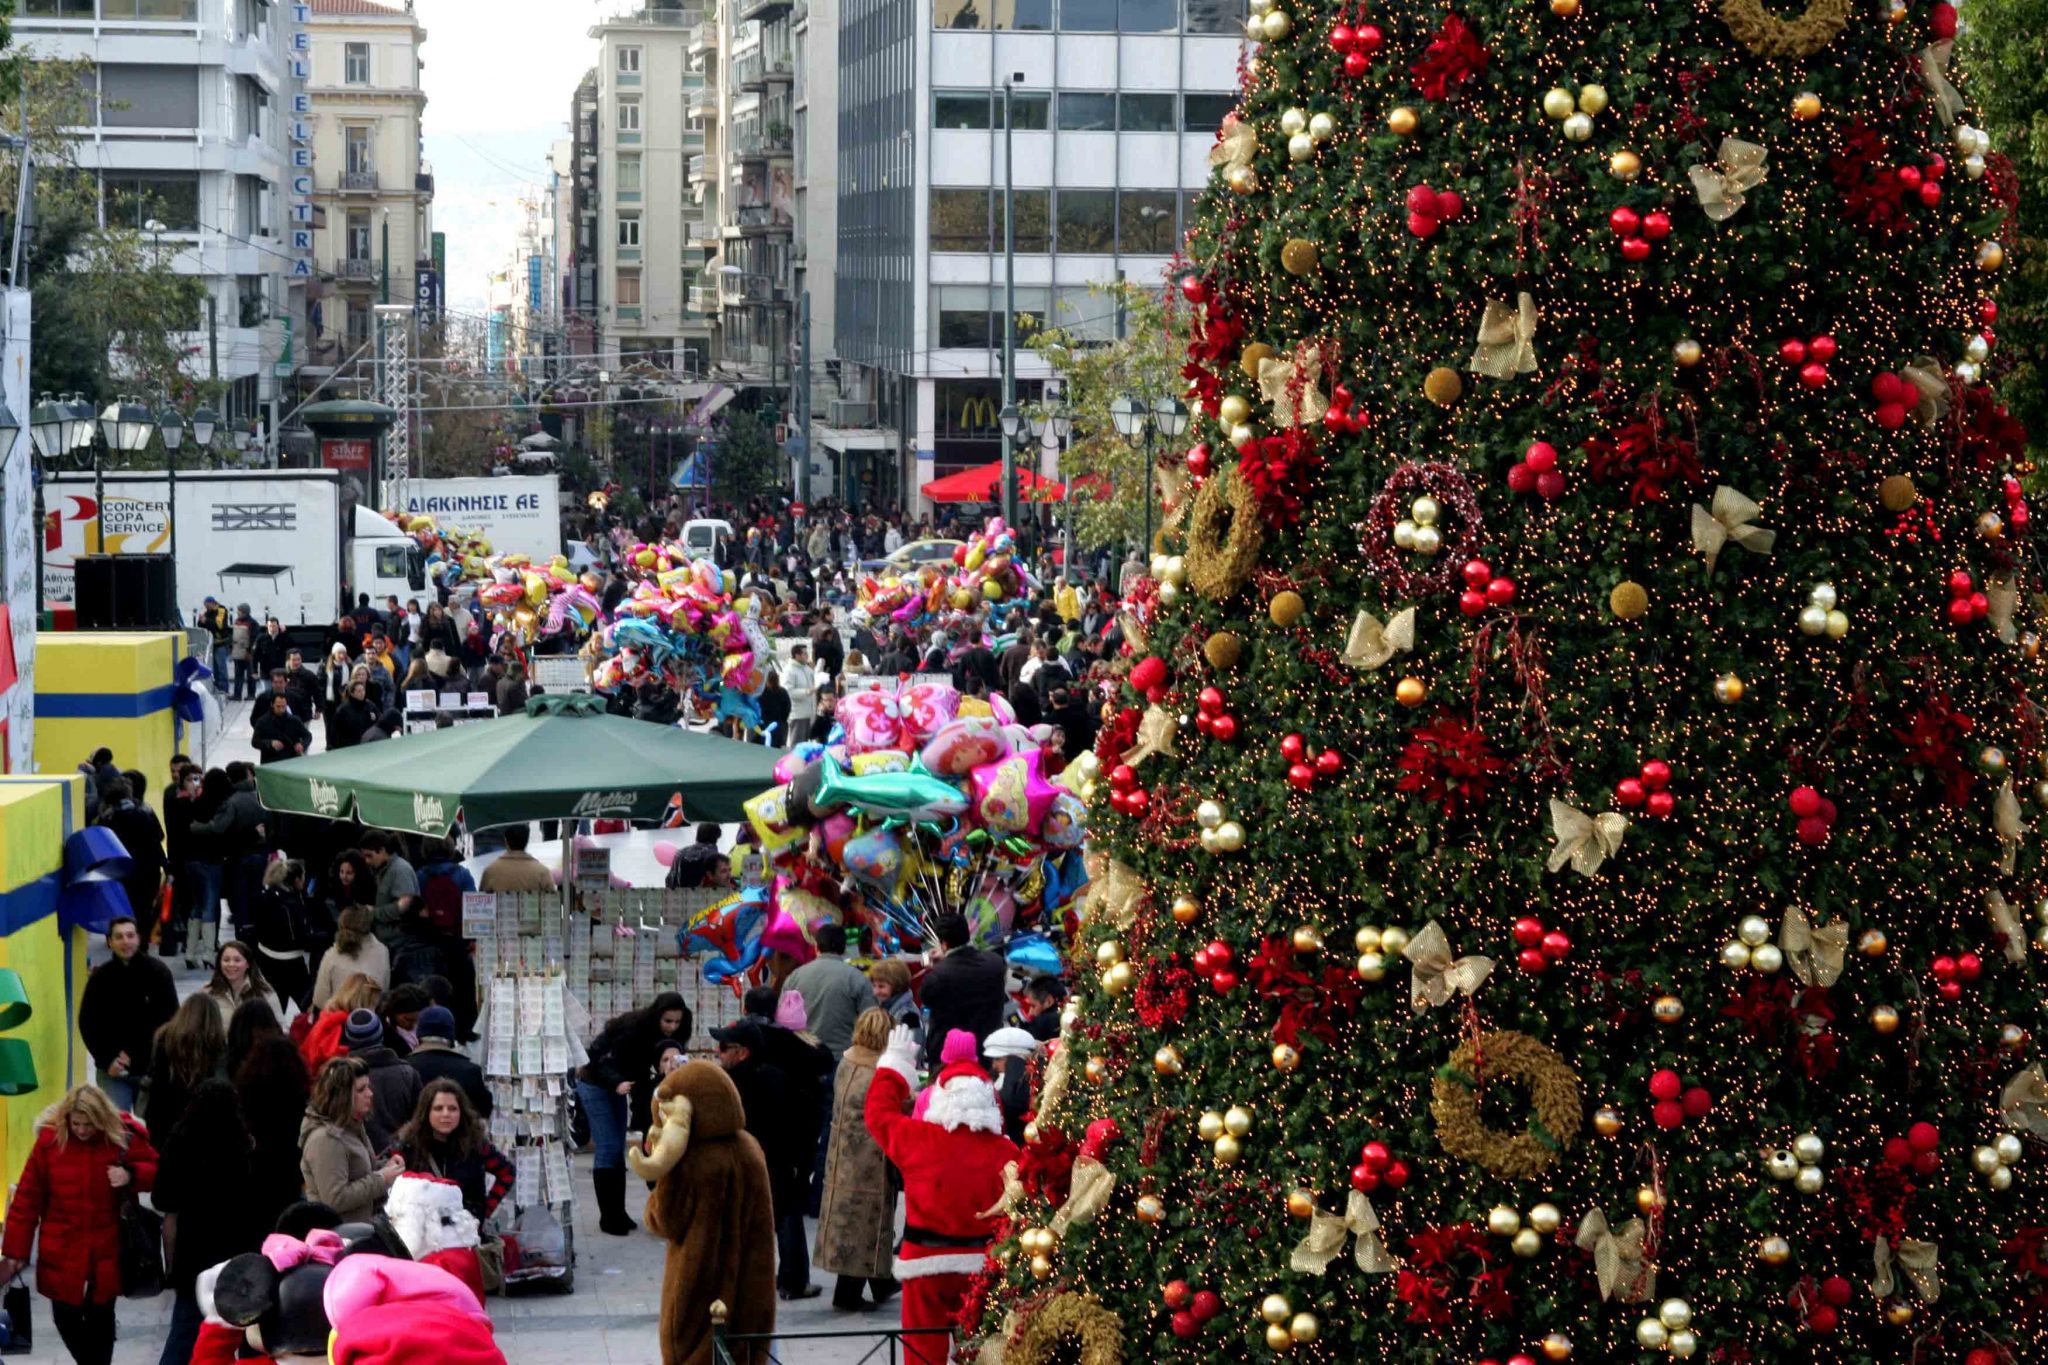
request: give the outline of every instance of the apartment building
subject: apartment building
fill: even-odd
[[[376,341],[373,310],[379,303],[416,304],[431,314],[439,310],[438,283],[431,257],[433,179],[422,158],[422,122],[426,99],[421,83],[421,49],[428,35],[409,8],[367,0],[310,0],[311,73],[306,86],[312,109],[313,197],[319,211],[314,250],[323,292],[313,356],[324,367],[369,359]]]
[[[1010,109],[1017,312],[1106,340],[1115,333],[1115,310],[1089,287],[1118,279],[1160,281],[1185,229],[1192,200],[1208,178],[1207,154],[1222,116],[1235,105],[1245,8],[1236,0],[836,0],[840,14],[836,345],[847,414],[868,415],[894,435],[889,451],[846,450],[834,461],[839,495],[916,508],[923,482],[1001,458],[1001,347],[1004,319],[1004,109]],[[1048,369],[1027,349],[1016,360],[1020,402],[1037,397]]]
[[[203,312],[182,337],[195,378],[217,377],[224,384],[223,413],[236,422],[259,418],[274,432],[281,400],[305,354],[307,285],[314,273],[313,204],[300,175],[312,173],[315,148],[296,136],[308,114],[303,87],[309,64],[313,4],[260,0],[20,0],[12,20],[15,39],[32,57],[89,61],[99,106],[96,121],[77,141],[78,165],[100,182],[102,220],[138,228],[161,223],[160,241],[180,272],[199,277],[206,285]]]

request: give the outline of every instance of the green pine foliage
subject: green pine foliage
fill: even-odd
[[[1983,1365],[2044,1358],[2048,1152],[2000,1098],[2039,1061],[2043,990],[2029,936],[2042,890],[2043,692],[2031,514],[2016,500],[2025,436],[1987,382],[1982,341],[2015,195],[2010,162],[1980,150],[1978,110],[1942,107],[1919,56],[1954,28],[1948,4],[1863,0],[1743,16],[1741,0],[1490,0],[1395,9],[1260,0],[1257,52],[1188,248],[1195,481],[1134,609],[1146,635],[1094,760],[1095,881],[1076,963],[1082,981],[1022,1172],[1025,1185],[968,1315],[1026,1365],[1074,1357],[1078,1343],[1043,1339],[1088,1294],[1120,1321],[1123,1360],[1538,1361]],[[1433,979],[1399,951],[1436,924],[1451,957],[1492,961],[1476,991],[1415,1003]],[[1084,1140],[1118,1183],[1098,1216],[1042,1238]],[[1312,1220],[1359,1214],[1368,1199],[1386,1259],[1358,1260],[1360,1216],[1322,1272],[1294,1263]],[[1595,1215],[1656,1274],[1599,1277]],[[1468,1101],[1509,1153],[1481,1152],[1450,1111]],[[1751,52],[1809,32],[1834,14],[1809,56]],[[1235,1106],[1250,1123],[1235,1152],[1215,1131]],[[1143,728],[1156,751],[1118,771]]]

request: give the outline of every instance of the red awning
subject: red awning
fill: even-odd
[[[923,484],[920,491],[933,502],[997,502],[1002,473],[1001,461],[956,472]],[[1066,492],[1065,484],[1046,479],[1029,469],[1019,469],[1018,487],[1027,500],[1045,502],[1062,500]]]

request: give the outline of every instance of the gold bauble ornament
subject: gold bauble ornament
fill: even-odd
[[[1391,956],[1397,956],[1403,953],[1411,940],[1411,936],[1407,930],[1398,926],[1389,926],[1382,930],[1381,937],[1382,951]]]
[[[1795,1175],[1793,1180],[1794,1186],[1799,1192],[1807,1194],[1816,1194],[1823,1188],[1825,1181],[1825,1172],[1819,1166],[1802,1166]]]
[[[1090,1055],[1084,1065],[1084,1077],[1091,1084],[1101,1084],[1108,1079],[1108,1065],[1105,1059],[1098,1055]]]
[[[1822,102],[1819,96],[1811,91],[1801,91],[1795,95],[1791,103],[1791,115],[1795,120],[1808,121],[1818,118],[1822,111]]]
[[[1593,1125],[1597,1134],[1606,1137],[1614,1137],[1622,1131],[1625,1125],[1624,1117],[1619,1110],[1611,1106],[1603,1106],[1595,1110],[1593,1117]]]
[[[1418,125],[1418,117],[1415,111],[1407,106],[1397,106],[1387,114],[1387,123],[1389,130],[1398,136],[1406,137],[1414,133]]]
[[[1229,671],[1240,661],[1242,650],[1242,638],[1230,631],[1220,631],[1211,635],[1204,645],[1204,656],[1211,666],[1219,671]]]
[[[1290,136],[1306,131],[1308,123],[1307,111],[1299,107],[1291,107],[1282,112],[1279,122],[1280,129],[1283,133]]]
[[[1041,1131],[1037,1122],[1034,1120],[1024,1126],[1024,1138],[1026,1145],[1035,1145],[1039,1140]]]
[[[1226,186],[1234,193],[1241,195],[1248,195],[1254,192],[1258,185],[1256,173],[1249,165],[1235,165],[1228,168],[1225,175]]]
[[[1462,395],[1464,387],[1462,377],[1456,369],[1444,365],[1429,370],[1424,379],[1424,394],[1429,401],[1441,407],[1447,407],[1456,402]]]
[[[1912,1304],[1904,1300],[1894,1300],[1887,1303],[1884,1310],[1884,1316],[1887,1323],[1894,1326],[1904,1326],[1912,1322],[1916,1311]]]
[[[1668,1345],[1669,1333],[1662,1323],[1654,1317],[1644,1317],[1638,1321],[1635,1334],[1639,1347],[1646,1350],[1662,1350]]]
[[[1576,100],[1570,91],[1561,87],[1553,87],[1542,97],[1542,111],[1548,119],[1561,122],[1572,114],[1576,107]]]
[[[1126,993],[1136,981],[1131,963],[1121,962],[1114,965],[1103,974],[1102,983],[1105,990],[1112,995],[1120,995]]]
[[[1354,935],[1354,947],[1356,951],[1377,953],[1383,950],[1382,930],[1375,926],[1365,925],[1357,929]]]
[[[1171,904],[1170,913],[1175,922],[1185,926],[1199,918],[1202,908],[1201,903],[1193,896],[1184,893],[1176,896]]]
[[[1276,1293],[1266,1296],[1262,1301],[1260,1307],[1260,1315],[1264,1321],[1270,1324],[1285,1323],[1293,1314],[1292,1305],[1285,1296]]]
[[[1125,952],[1123,946],[1118,940],[1110,939],[1099,944],[1096,951],[1096,960],[1099,967],[1106,968],[1125,960]]]
[[[1609,106],[1609,95],[1605,87],[1598,84],[1588,84],[1581,87],[1577,99],[1577,107],[1588,115],[1597,116]]]
[[[1180,1074],[1184,1068],[1184,1058],[1176,1046],[1169,1044],[1158,1048],[1153,1058],[1155,1070],[1158,1074],[1170,1076]]]
[[[1291,17],[1284,11],[1276,9],[1267,13],[1262,19],[1262,27],[1267,41],[1277,41],[1286,37],[1291,30],[1292,24]]]
[[[1583,113],[1574,113],[1565,120],[1561,126],[1562,134],[1571,142],[1585,142],[1591,139],[1593,132],[1593,125],[1590,116]]]
[[[1550,9],[1553,14],[1561,18],[1569,18],[1574,16],[1580,11],[1581,5],[1580,0],[1550,0]]]
[[[1653,1017],[1657,1023],[1668,1026],[1679,1022],[1684,1018],[1686,1011],[1682,1000],[1677,995],[1661,995],[1653,1002],[1652,1011]]]
[[[1975,262],[1980,270],[1988,272],[2000,269],[2004,263],[2005,257],[2004,247],[1996,241],[1986,241],[1981,243],[1976,253]]]
[[[1976,529],[1981,538],[1992,540],[2000,539],[2004,533],[2004,520],[1997,512],[1988,510],[1979,515],[1976,521]]]
[[[1029,1263],[1030,1272],[1035,1278],[1043,1280],[1050,1277],[1054,1272],[1054,1267],[1050,1258],[1041,1254],[1031,1256]]]
[[[1697,365],[1703,357],[1703,348],[1697,340],[1690,338],[1682,338],[1673,344],[1673,358],[1680,367],[1689,368]]]
[[[1270,600],[1268,610],[1269,618],[1276,626],[1291,627],[1305,612],[1305,601],[1299,592],[1289,589],[1278,593]]]
[[[1247,837],[1246,831],[1242,824],[1235,820],[1226,820],[1214,830],[1214,840],[1217,852],[1233,853],[1242,849]]]
[[[1334,117],[1326,112],[1319,112],[1311,116],[1308,126],[1309,135],[1319,142],[1326,141],[1334,136],[1337,126]]]
[[[1869,1011],[1869,1022],[1874,1031],[1881,1035],[1890,1035],[1897,1031],[1901,1021],[1899,1013],[1894,1007],[1887,1005],[1876,1005]]]
[[[1568,1335],[1562,1332],[1553,1332],[1546,1335],[1541,1344],[1541,1349],[1545,1358],[1551,1361],[1562,1361],[1568,1359],[1573,1353],[1574,1343]]]
[[[1246,347],[1241,354],[1239,368],[1246,377],[1257,380],[1260,362],[1274,357],[1276,353],[1273,347],[1263,342],[1254,342]]]
[[[1240,395],[1231,394],[1225,396],[1218,405],[1218,416],[1220,423],[1226,427],[1241,425],[1247,421],[1251,414],[1251,408],[1247,399]]]
[[[1502,1237],[1511,1237],[1521,1229],[1522,1221],[1520,1213],[1512,1207],[1505,1205],[1496,1205],[1487,1214],[1487,1227],[1490,1234]]]
[[[1640,176],[1642,169],[1641,157],[1634,150],[1620,149],[1610,154],[1608,166],[1611,175],[1626,182],[1632,182]]]
[[[1316,144],[1314,139],[1305,133],[1299,133],[1289,138],[1287,148],[1290,160],[1298,162],[1307,160],[1314,155]]]
[[[1319,269],[1319,252],[1316,244],[1308,239],[1298,237],[1287,240],[1282,249],[1281,261],[1283,267],[1289,274],[1306,275]]]
[[[1370,951],[1360,954],[1355,967],[1357,977],[1368,982],[1376,982],[1383,979],[1387,973],[1387,960],[1385,955],[1378,951]],[[2043,934],[2048,936],[2048,928],[2043,928]]]
[[[1534,1228],[1525,1227],[1513,1235],[1510,1245],[1511,1251],[1518,1257],[1531,1258],[1539,1254],[1543,1245],[1543,1238]]]
[[[1135,1213],[1140,1221],[1149,1224],[1156,1224],[1163,1221],[1166,1216],[1166,1209],[1162,1199],[1158,1195],[1149,1193],[1141,1196],[1136,1202]]]
[[[1320,1332],[1320,1325],[1318,1320],[1312,1313],[1303,1312],[1293,1315],[1289,1320],[1287,1326],[1289,1334],[1294,1342],[1300,1344],[1310,1344],[1318,1339]]]
[[[1411,708],[1420,706],[1428,698],[1428,687],[1421,679],[1411,675],[1400,678],[1395,689],[1395,698],[1400,705]]]
[[[1763,1264],[1776,1267],[1785,1264],[1791,1258],[1792,1248],[1787,1238],[1777,1235],[1763,1237],[1759,1244],[1757,1252],[1758,1258]]]
[[[1234,1105],[1223,1114],[1223,1127],[1226,1134],[1239,1138],[1247,1136],[1254,1124],[1250,1112],[1240,1106]]]
[[[1274,1045],[1271,1052],[1271,1060],[1274,1068],[1284,1073],[1291,1073],[1299,1067],[1301,1058],[1297,1050],[1289,1045],[1283,1043]]]
[[[1857,940],[1856,951],[1863,956],[1873,958],[1882,957],[1888,950],[1888,937],[1882,929],[1871,928],[1864,931]]]
[[[1732,704],[1741,701],[1746,691],[1746,685],[1739,675],[1732,673],[1724,673],[1717,677],[1714,684],[1714,694],[1718,702]]]
[[[1642,618],[1649,610],[1649,600],[1647,592],[1641,584],[1631,580],[1624,580],[1611,591],[1608,601],[1609,608],[1613,615],[1620,619],[1630,621]]]
[[[1217,1163],[1226,1165],[1233,1164],[1242,1157],[1242,1146],[1240,1140],[1226,1133],[1214,1141],[1213,1148],[1214,1157]]]
[[[1316,1202],[1313,1193],[1305,1189],[1295,1189],[1288,1194],[1287,1203],[1288,1212],[1293,1218],[1304,1219],[1311,1217],[1316,1210]]]
[[[1562,1224],[1563,1213],[1555,1204],[1543,1202],[1535,1205],[1528,1211],[1528,1223],[1537,1233],[1547,1236],[1555,1233]]]
[[[1197,1132],[1200,1139],[1206,1142],[1213,1142],[1224,1133],[1222,1115],[1216,1111],[1205,1111],[1198,1117]]]
[[[1295,952],[1306,953],[1319,952],[1324,946],[1324,939],[1319,930],[1313,925],[1304,924],[1296,927],[1291,934],[1291,942]]]
[[[1690,1328],[1672,1332],[1666,1347],[1674,1358],[1682,1360],[1691,1358],[1696,1352],[1699,1344],[1697,1336]]]
[[[1285,1352],[1292,1348],[1294,1341],[1285,1323],[1273,1323],[1265,1327],[1265,1338],[1267,1346],[1275,1352]]]
[[[1692,1318],[1692,1309],[1686,1300],[1678,1298],[1669,1298],[1659,1305],[1658,1318],[1669,1330],[1677,1331],[1690,1325]]]
[[[1654,1186],[1642,1185],[1637,1189],[1636,1200],[1639,1211],[1647,1215],[1654,1215],[1663,1209],[1666,1201]]]

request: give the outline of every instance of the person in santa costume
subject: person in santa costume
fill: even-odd
[[[1019,1158],[1019,1148],[1003,1135],[1002,1114],[992,1080],[980,1064],[972,1033],[952,1029],[942,1044],[941,1070],[912,1113],[918,1050],[910,1027],[898,1025],[881,1056],[865,1103],[864,1122],[884,1154],[901,1172],[905,1192],[906,1224],[894,1263],[894,1274],[903,1286],[901,1324],[905,1329],[953,1327],[973,1273],[981,1268],[991,1244],[994,1219],[981,1215],[1002,1201],[1005,1165]],[[907,1365],[944,1365],[950,1354],[950,1338],[935,1333],[904,1338]]]

